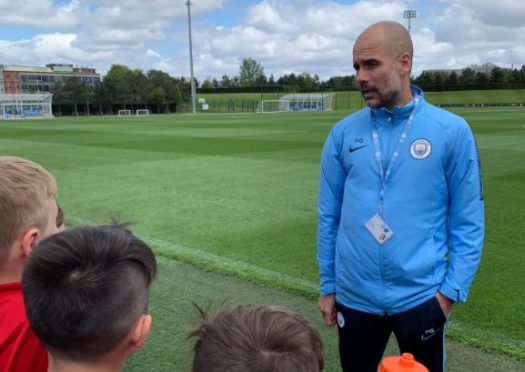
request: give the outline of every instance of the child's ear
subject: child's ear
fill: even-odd
[[[21,238],[21,243],[20,247],[22,251],[22,254],[27,258],[31,252],[34,247],[40,239],[41,233],[39,229],[35,227],[33,227],[24,232]]]
[[[131,336],[130,342],[135,349],[140,349],[145,343],[148,337],[151,328],[152,318],[150,314],[143,314],[137,321],[134,326],[132,331]]]

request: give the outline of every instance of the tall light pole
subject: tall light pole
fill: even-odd
[[[189,41],[190,63],[190,68],[191,80],[190,84],[191,88],[192,106],[192,111],[195,115],[196,111],[196,90],[194,77],[193,64],[192,45],[191,22],[191,1],[189,0],[186,3],[188,10],[188,19]]]
[[[417,11],[415,10],[405,10],[403,15],[404,19],[408,19],[408,28],[409,34],[411,31],[411,19],[417,17]]]

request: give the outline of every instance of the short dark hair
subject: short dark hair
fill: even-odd
[[[204,318],[202,324],[187,336],[195,339],[192,372],[296,372],[317,372],[322,370],[324,365],[322,354],[322,342],[316,330],[312,328],[302,316],[284,307],[246,305],[248,306],[224,307],[214,317],[209,318],[199,309]]]
[[[147,245],[122,226],[99,226],[95,227],[80,227],[65,231],[42,240],[33,250],[29,256],[23,271],[22,286],[28,319],[36,335],[51,352],[67,360],[82,361],[95,360],[113,349],[124,339],[140,316],[148,312],[149,287],[155,276],[157,268],[154,254]]]

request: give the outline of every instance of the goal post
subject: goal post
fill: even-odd
[[[123,109],[119,110],[118,111],[118,116],[131,116],[131,110]]]
[[[281,100],[263,100],[259,101],[256,112],[259,113],[269,113],[282,112],[286,112],[290,111],[290,102],[287,100],[279,99]]]
[[[329,92],[327,93],[319,93],[315,92],[311,93],[296,93],[288,94],[280,98],[290,101],[290,111],[329,111],[333,110],[333,103],[334,93]]]
[[[0,113],[2,119],[20,119],[43,118],[49,118],[53,117],[52,112],[52,94],[48,93],[32,93],[10,94],[0,93]]]
[[[146,116],[150,115],[150,113],[149,109],[138,109],[135,111],[135,115],[138,116]]]

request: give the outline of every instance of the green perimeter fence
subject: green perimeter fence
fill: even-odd
[[[196,112],[224,113],[251,113],[256,112],[260,101],[265,100],[279,100],[285,95],[293,95],[294,92],[283,93],[283,92],[266,92],[262,93],[246,93],[216,94],[210,93],[197,95]],[[310,93],[317,95],[326,95],[333,94],[332,106],[331,110],[353,110],[362,107],[363,103],[360,93],[355,91],[334,92],[330,91],[328,92],[320,92]],[[296,93],[304,95],[308,93]],[[193,108],[189,107],[190,111]]]
[[[439,92],[425,92],[425,96],[428,101],[434,104],[444,107],[479,107],[506,106],[525,107],[525,89],[517,89],[515,90],[491,90],[469,91]],[[293,92],[284,93],[282,92],[264,92],[260,93],[237,93],[223,94],[209,93],[197,94],[196,109],[197,112],[222,113],[251,113],[256,112],[258,105],[261,100],[279,100],[286,94],[293,94]],[[354,111],[362,108],[365,104],[359,91],[329,91],[325,92],[316,92],[312,94],[333,94],[332,109],[335,110]],[[184,104],[184,112],[192,112],[191,101]],[[208,108],[203,110],[203,106]]]
[[[257,111],[258,104],[262,100],[278,100],[289,94],[307,94],[324,95],[333,94],[332,110],[354,111],[363,107],[364,103],[359,91],[350,90],[342,91],[321,91],[309,93],[289,91],[285,92],[247,92],[225,93],[203,93],[197,92],[196,103],[196,112],[203,113],[253,113]],[[424,92],[427,101],[443,107],[477,106],[481,107],[494,106],[510,106],[525,107],[525,89],[519,89],[509,90],[502,89],[498,90],[459,91],[441,92]],[[180,102],[168,104],[159,104],[99,105],[91,103],[73,105],[69,104],[53,105],[53,116],[85,116],[116,115],[119,109],[130,109],[133,113],[138,109],[149,109],[152,114],[189,113],[193,111],[191,98]]]

